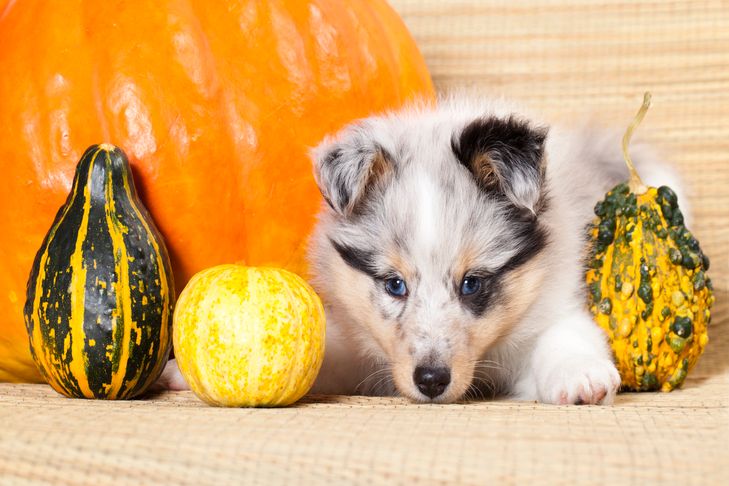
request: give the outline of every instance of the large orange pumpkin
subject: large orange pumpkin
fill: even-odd
[[[241,260],[251,265],[273,265],[301,271],[306,240],[320,202],[306,153],[325,134],[358,117],[400,105],[415,97],[433,97],[433,88],[422,58],[398,15],[382,0],[225,0],[212,2],[189,0],[89,0],[0,2],[0,161],[3,181],[0,199],[0,380],[39,380],[30,356],[22,317],[23,295],[34,254],[69,191],[76,162],[88,145],[105,141],[119,145],[129,155],[141,195],[168,243],[178,290],[201,268]]]

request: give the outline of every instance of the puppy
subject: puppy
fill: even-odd
[[[611,404],[621,382],[604,334],[587,311],[583,267],[587,243],[587,226],[593,217],[592,208],[605,192],[628,177],[620,150],[620,137],[587,129],[569,131],[537,122],[509,103],[456,97],[442,100],[435,108],[424,103],[398,112],[357,121],[313,150],[315,178],[325,200],[310,248],[314,287],[322,297],[327,313],[326,358],[312,392],[341,394],[402,395],[418,402],[450,402],[461,399],[501,395],[556,404]],[[656,171],[664,183],[673,179],[650,152],[636,145],[630,150],[645,175]]]

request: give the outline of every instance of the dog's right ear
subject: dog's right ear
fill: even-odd
[[[512,116],[504,119],[492,116],[474,120],[465,127],[460,134],[452,139],[452,149],[457,158],[473,175],[480,187],[486,191],[500,193],[526,215],[536,216],[544,206],[545,196],[544,186],[546,163],[544,156],[547,129],[539,127],[533,127],[527,122]]]
[[[336,139],[326,139],[311,152],[314,163],[314,173],[317,184],[326,202],[338,213],[346,217],[350,215],[364,198],[368,191],[375,187],[393,171],[392,157],[381,145],[374,141],[366,128],[362,126],[355,126],[340,134]]]

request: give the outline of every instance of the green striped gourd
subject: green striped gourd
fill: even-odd
[[[146,210],[137,197],[128,160],[120,149],[109,144],[93,145],[85,152],[77,166],[71,193],[59,211],[36,256],[28,281],[25,317],[32,356],[44,378],[56,391],[71,397],[116,399],[131,398],[144,392],[159,376],[167,360],[171,343],[171,319],[174,302],[174,288],[168,255],[161,237]]]

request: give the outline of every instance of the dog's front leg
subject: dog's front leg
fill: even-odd
[[[562,317],[551,324],[537,337],[527,364],[515,387],[516,397],[524,399],[535,399],[546,403],[561,404],[612,404],[620,383],[620,377],[612,359],[605,335],[585,310],[580,309]]]

